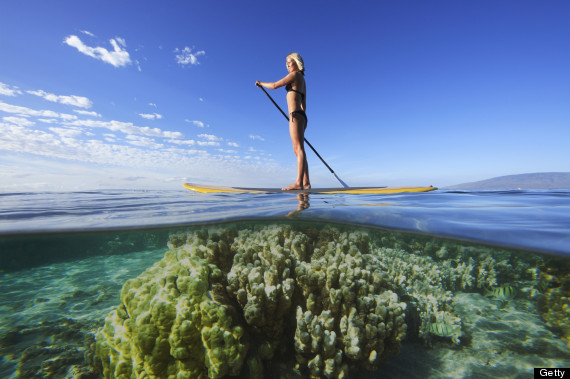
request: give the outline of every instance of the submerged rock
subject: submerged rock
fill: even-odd
[[[91,372],[84,358],[85,348],[85,336],[87,331],[95,327],[90,321],[77,321],[69,319],[58,319],[51,321],[45,321],[26,326],[19,326],[0,336],[0,354],[5,362],[10,362],[16,367],[13,375],[1,370],[0,374],[4,377],[31,378],[60,378],[64,377],[86,379],[94,379],[98,376]]]

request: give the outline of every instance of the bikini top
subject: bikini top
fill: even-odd
[[[286,87],[286,91],[289,92],[294,92],[300,95],[303,101],[305,97],[305,94],[297,90],[293,89],[292,88],[291,84],[288,84]]]
[[[305,96],[305,94],[299,91],[292,88],[291,84],[287,84],[286,89],[287,92],[289,92],[291,91],[296,93],[300,95],[301,95],[301,99],[304,100]],[[301,72],[302,75],[305,75],[303,74],[305,73]]]

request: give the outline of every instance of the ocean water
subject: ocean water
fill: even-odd
[[[570,366],[570,191],[441,191],[392,195],[198,194],[187,191],[109,191],[0,194],[0,378],[93,378],[150,373],[162,378],[177,372],[183,377],[252,377],[454,378],[531,378],[535,367],[566,367]],[[186,284],[204,282],[185,292]]]

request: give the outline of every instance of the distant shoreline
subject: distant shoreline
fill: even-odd
[[[519,189],[523,190],[528,189],[570,189],[570,172],[545,172],[543,173],[532,173],[513,175],[502,176],[474,182],[464,183],[441,188],[447,190],[514,190]]]

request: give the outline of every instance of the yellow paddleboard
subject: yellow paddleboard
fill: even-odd
[[[278,188],[255,188],[235,187],[215,186],[185,183],[183,184],[184,188],[201,193],[310,193],[327,194],[343,193],[356,194],[386,194],[395,193],[418,192],[427,192],[437,190],[437,188],[432,186],[426,187],[369,187],[327,188],[315,188],[304,190],[294,190],[284,191]]]

